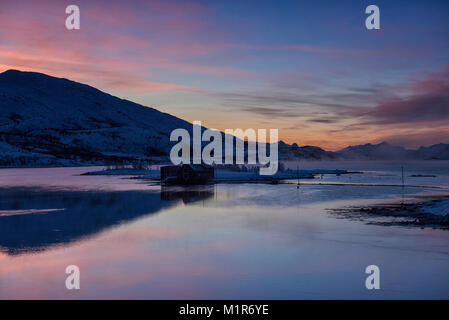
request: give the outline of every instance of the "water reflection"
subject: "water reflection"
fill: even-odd
[[[185,204],[206,199],[213,196],[213,188],[189,189],[181,189],[175,188],[164,188],[161,193],[152,191],[118,191],[110,192],[54,191],[24,188],[18,188],[0,189],[0,250],[11,255],[16,255],[21,253],[42,251],[52,246],[70,243],[91,236],[104,230],[136,219],[145,216],[155,214],[163,209],[169,208],[180,204],[180,199]]]
[[[182,200],[183,203],[186,204],[208,199],[213,197],[214,193],[214,186],[210,185],[206,185],[202,186],[161,186],[161,200],[165,201]]]

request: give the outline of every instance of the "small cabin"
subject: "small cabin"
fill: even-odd
[[[214,179],[214,169],[215,168],[200,164],[182,164],[184,165],[172,166],[165,166],[161,167],[161,184],[205,184]]]

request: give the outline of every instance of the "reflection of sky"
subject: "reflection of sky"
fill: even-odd
[[[76,191],[70,198],[67,191],[38,191],[44,195],[29,194],[14,203],[2,200],[12,197],[0,197],[2,209],[34,207],[49,207],[49,203],[66,207],[61,220],[52,213],[35,218],[42,223],[26,225],[23,216],[0,217],[0,226],[5,223],[4,218],[15,219],[16,232],[26,232],[31,236],[37,227],[45,232],[56,231],[47,229],[57,222],[60,233],[75,231],[75,237],[69,242],[53,239],[54,244],[37,251],[24,250],[14,254],[0,253],[0,298],[263,298],[449,298],[449,283],[445,275],[449,266],[448,233],[440,230],[367,225],[362,222],[334,218],[323,210],[340,205],[348,205],[374,197],[382,198],[396,192],[387,188],[376,189],[374,196],[371,188],[315,186],[302,186],[299,191],[291,185],[243,184],[221,184],[212,187],[212,195],[188,203],[171,196],[169,201],[163,200],[158,193],[137,191],[110,191],[96,194]],[[71,293],[65,289],[65,267],[72,263],[81,267],[81,291]],[[366,290],[364,268],[371,263],[381,267],[381,290],[376,292]],[[4,241],[6,232],[0,232],[0,241]],[[30,240],[43,240],[38,237]]]
[[[381,11],[381,31],[369,31],[364,28],[365,10],[370,1],[284,1],[281,6],[277,1],[178,1],[78,1],[81,11],[81,30],[70,32],[64,29],[64,2],[48,0],[36,2],[6,0],[2,2],[0,37],[0,72],[10,68],[39,71],[88,83],[101,89],[146,105],[154,106],[188,120],[202,120],[204,125],[220,129],[241,127],[280,128],[280,139],[334,149],[351,144],[386,140],[408,146],[448,141],[448,67],[449,9],[447,1],[376,1]]]
[[[53,298],[292,298],[406,298],[447,298],[449,293],[445,273],[449,265],[446,233],[433,230],[394,228],[367,226],[360,223],[331,219],[319,213],[320,209],[313,206],[272,210],[256,206],[233,209],[233,214],[226,208],[194,206],[181,206],[109,231],[66,248],[55,249],[37,254],[28,254],[11,257],[0,255],[1,282],[0,297]],[[382,292],[368,292],[364,287],[364,268],[373,262],[382,269]],[[81,292],[67,292],[64,287],[64,268],[71,263],[81,267]],[[39,291],[29,289],[38,286]]]

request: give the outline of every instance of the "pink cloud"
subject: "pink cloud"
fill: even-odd
[[[375,123],[399,123],[434,122],[449,121],[449,69],[439,73],[432,73],[421,79],[413,79],[401,86],[413,93],[405,97],[399,97],[395,96],[387,98],[375,107],[374,111],[369,114]]]
[[[222,50],[223,45],[210,45],[195,42],[195,38],[202,27],[200,16],[204,10],[200,5],[182,2],[170,3],[165,1],[139,2],[132,6],[126,6],[118,2],[110,2],[105,6],[81,1],[82,30],[74,32],[66,31],[63,25],[65,16],[63,3],[55,1],[46,1],[37,6],[33,3],[7,1],[2,7],[0,18],[8,28],[0,28],[0,37],[3,41],[0,47],[1,67],[2,71],[10,68],[47,73],[89,83],[105,89],[118,89],[133,92],[186,91],[195,92],[201,91],[183,84],[157,80],[154,75],[154,70],[166,70],[172,72],[201,74],[217,77],[250,74],[240,68],[194,62],[191,58],[213,54]]]

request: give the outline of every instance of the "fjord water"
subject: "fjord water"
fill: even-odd
[[[344,219],[325,209],[396,199],[422,193],[445,193],[449,184],[449,162],[431,162],[405,164],[407,188],[401,188],[400,165],[396,163],[302,163],[302,168],[337,167],[366,173],[337,176],[329,175],[307,182],[332,184],[302,184],[298,189],[295,184],[222,184],[192,187],[161,187],[154,182],[117,176],[83,176],[79,174],[99,168],[5,169],[0,170],[0,299],[57,299],[133,298],[142,299],[251,299],[402,298],[449,298],[449,232],[440,229],[373,225],[357,220]],[[380,290],[366,290],[365,285],[365,267],[372,264],[380,267]],[[78,265],[81,272],[81,289],[68,291],[65,286],[67,265]]]

